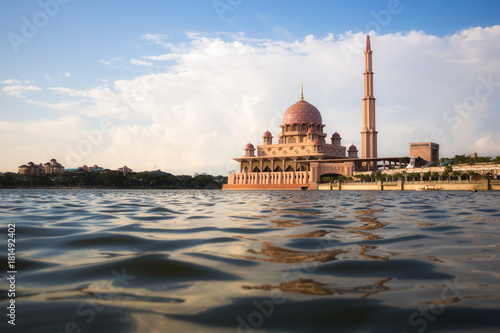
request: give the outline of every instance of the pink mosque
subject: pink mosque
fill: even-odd
[[[364,171],[377,170],[380,161],[383,167],[401,165],[408,162],[408,157],[377,158],[377,134],[375,120],[375,99],[373,93],[372,53],[369,36],[366,36],[364,84],[363,113],[363,124],[361,134],[361,159],[358,155],[358,148],[352,144],[347,150],[341,143],[342,139],[339,133],[335,132],[329,139],[324,130],[321,113],[316,107],[304,100],[302,89],[300,100],[291,106],[285,111],[276,144],[272,142],[274,138],[271,132],[267,131],[263,134],[263,143],[256,148],[251,142],[245,146],[245,156],[233,159],[241,165],[238,173],[229,174],[228,183],[222,189],[241,189],[296,190],[315,189],[322,176],[330,175],[335,176],[341,175],[352,177],[355,171]]]

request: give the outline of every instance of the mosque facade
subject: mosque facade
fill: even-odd
[[[363,112],[363,121],[361,134],[362,156],[358,157],[359,152],[356,146],[352,145],[348,148],[342,145],[342,136],[336,132],[329,137],[325,130],[325,125],[320,112],[315,106],[304,100],[303,89],[301,89],[301,97],[299,101],[289,107],[284,113],[279,133],[275,135],[268,131],[263,133],[261,145],[255,146],[249,142],[244,149],[245,153],[243,157],[234,158],[239,164],[239,171],[228,175],[228,184],[224,185],[224,189],[287,189],[295,190],[306,189],[315,189],[322,176],[328,175],[352,177],[355,171],[362,171],[375,170],[377,166],[377,133],[375,119],[375,100],[373,93],[372,53],[369,35],[366,41],[365,58]]]

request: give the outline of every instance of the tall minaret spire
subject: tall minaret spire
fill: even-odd
[[[364,51],[365,59],[364,86],[363,111],[363,129],[361,133],[362,137],[362,158],[372,158],[377,157],[377,134],[375,120],[375,99],[373,93],[373,82],[372,59],[372,52],[370,42],[370,36],[366,35],[366,50]]]
[[[301,81],[301,100],[304,100],[303,91],[303,81]]]

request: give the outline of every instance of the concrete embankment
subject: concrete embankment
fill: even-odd
[[[412,191],[425,189],[430,190],[464,191],[477,191],[500,190],[500,182],[495,181],[491,181],[488,179],[483,179],[478,181],[416,181],[404,182],[400,181],[394,182],[386,182],[382,181],[374,182],[321,183],[317,187],[318,190],[336,190],[347,191],[351,190],[366,191]]]

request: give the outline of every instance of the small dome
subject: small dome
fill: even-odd
[[[315,139],[313,142],[314,145],[321,145],[324,143],[319,139]]]
[[[316,133],[316,129],[314,127],[310,127],[307,132],[308,133]]]
[[[267,131],[263,134],[263,137],[272,137],[272,136],[271,132]]]
[[[340,134],[336,132],[332,135],[332,138],[341,138]]]
[[[253,144],[249,143],[247,144],[245,149],[254,149],[254,148]]]
[[[301,100],[289,107],[286,111],[283,117],[282,125],[291,124],[312,124],[322,124],[322,118],[320,113],[318,109],[314,106],[303,100]]]
[[[348,150],[349,151],[357,151],[357,147],[355,145],[351,145]]]

